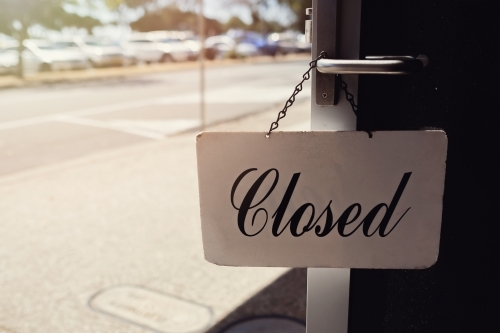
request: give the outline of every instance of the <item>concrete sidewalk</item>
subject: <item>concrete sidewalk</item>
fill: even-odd
[[[204,261],[199,218],[195,142],[195,131],[158,141],[141,143],[134,146],[77,159],[0,178],[0,332],[18,333],[47,332],[150,332],[152,328],[160,332],[187,332],[188,328],[213,332],[239,319],[256,314],[279,314],[305,320],[305,271],[279,268],[242,268],[217,266]],[[225,131],[266,131],[280,110],[273,110],[215,126],[208,130]],[[287,117],[281,120],[280,130],[309,130],[310,100],[303,100],[289,110]],[[282,275],[280,280],[268,286]]]

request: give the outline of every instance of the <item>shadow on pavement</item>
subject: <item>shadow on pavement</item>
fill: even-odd
[[[298,269],[292,269],[286,273],[238,307],[227,316],[205,332],[208,333],[217,333],[234,323],[250,317],[259,316],[284,316],[294,318],[299,320],[305,322],[306,318],[307,282],[307,269],[302,268]]]

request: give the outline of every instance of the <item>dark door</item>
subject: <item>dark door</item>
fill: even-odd
[[[351,281],[349,317],[349,333],[398,332],[491,332],[500,330],[496,324],[499,309],[497,294],[498,275],[494,273],[499,265],[495,243],[499,242],[499,188],[498,184],[500,140],[498,117],[500,105],[497,101],[500,94],[498,79],[500,15],[498,1],[449,0],[429,1],[378,0],[362,2],[361,55],[412,55],[425,54],[431,59],[428,67],[420,74],[408,76],[361,76],[360,80],[358,129],[379,130],[416,130],[426,128],[442,128],[448,133],[449,144],[440,253],[436,266],[425,270],[351,270]]]

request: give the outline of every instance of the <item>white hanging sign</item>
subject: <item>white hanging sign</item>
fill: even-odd
[[[209,132],[198,134],[197,141],[198,171],[203,244],[206,260],[219,265],[243,266],[370,268],[424,268],[432,266],[438,258],[447,147],[447,137],[443,131],[410,131],[374,132],[372,139],[364,132],[272,132],[270,139],[260,132]]]

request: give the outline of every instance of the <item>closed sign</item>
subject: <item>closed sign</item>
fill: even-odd
[[[364,132],[275,132],[268,138],[260,132],[223,133],[209,132],[198,135],[197,146],[199,186],[203,243],[206,260],[219,265],[244,266],[371,268],[425,268],[433,265],[438,258],[447,145],[447,137],[443,131],[395,131],[391,132],[374,132],[372,139]]]

